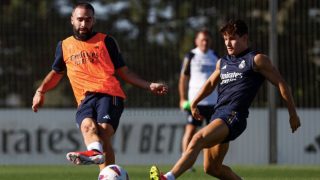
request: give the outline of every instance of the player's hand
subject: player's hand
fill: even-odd
[[[184,108],[184,104],[188,101],[184,100],[180,100],[179,105],[180,110],[182,110],[183,112]]]
[[[192,103],[190,109],[191,107],[191,112],[193,117],[197,120],[202,121],[204,118],[200,113],[197,107],[197,105]]]
[[[289,120],[292,131],[293,134],[301,125],[300,120],[300,119],[298,115],[293,115],[292,117],[291,115]]]
[[[43,105],[44,101],[45,98],[44,93],[37,91],[34,96],[33,99],[32,110],[35,112],[37,112],[39,107],[41,107]]]
[[[164,84],[160,83],[151,83],[150,86],[150,90],[153,94],[160,95],[166,95],[168,91],[168,87]]]

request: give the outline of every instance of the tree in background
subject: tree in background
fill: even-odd
[[[268,53],[268,26],[270,18],[268,12],[268,0],[258,0],[236,1],[232,0],[216,1],[206,0],[198,1],[194,0],[188,1],[174,0],[126,0],[122,1],[110,0],[96,0],[92,2],[96,10],[97,22],[96,30],[108,33],[116,37],[120,46],[127,65],[142,76],[165,82],[169,85],[170,92],[166,98],[160,99],[145,94],[129,85],[124,85],[124,89],[128,95],[127,107],[178,107],[178,93],[176,89],[178,81],[181,61],[186,50],[193,47],[194,31],[203,26],[208,27],[216,38],[213,42],[214,49],[221,55],[226,53],[218,29],[222,22],[230,18],[241,18],[247,22],[251,30],[250,35],[256,44],[250,44],[254,48],[259,46],[264,53]],[[0,6],[0,79],[3,83],[0,87],[0,107],[29,107],[34,90],[40,80],[49,70],[54,58],[55,47],[58,41],[70,35],[70,17],[72,6],[76,0],[34,0],[30,1],[12,0],[2,0]],[[279,2],[279,12],[278,16],[279,28],[278,36],[279,68],[290,85],[299,106],[312,107],[320,107],[320,99],[314,97],[319,91],[319,69],[314,65],[314,61],[320,55],[316,53],[310,53],[310,49],[316,48],[319,40],[319,16],[313,15],[320,7],[320,2],[315,0],[305,1],[284,0]],[[71,90],[65,78],[61,85],[49,97],[55,97],[48,100],[46,106],[61,107],[69,107],[75,105]],[[254,106],[264,106],[267,102],[265,87],[254,101]]]

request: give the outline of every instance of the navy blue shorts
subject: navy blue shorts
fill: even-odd
[[[211,120],[211,117],[214,111],[214,105],[198,105],[197,107],[199,111],[199,113],[203,116],[204,116],[205,119],[203,120],[206,121],[206,124],[209,124]],[[202,126],[203,122],[203,121],[195,120],[197,119],[193,118],[191,111],[186,111],[187,113],[187,124],[191,124],[198,127]]]
[[[229,133],[225,140],[221,143],[226,143],[235,139],[241,135],[246,128],[247,124],[247,114],[249,113],[246,113],[235,111],[232,110],[227,108],[220,108],[215,111],[211,118],[212,120],[213,121],[218,118],[223,120],[225,122],[229,129]]]
[[[118,127],[120,118],[124,108],[124,105],[123,98],[112,96],[106,94],[96,93],[89,93],[81,103],[77,110],[76,117],[76,121],[78,126],[80,127],[82,122],[85,118],[90,118],[94,119],[97,123],[107,123],[111,125],[113,127],[114,131],[116,131]]]

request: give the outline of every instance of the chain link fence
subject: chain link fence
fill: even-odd
[[[159,81],[167,83],[171,92],[165,97],[158,97],[127,84],[122,85],[128,96],[126,103],[128,107],[178,107],[178,81],[183,55],[194,46],[193,42],[195,31],[204,26],[211,30],[214,38],[213,47],[220,56],[226,53],[221,35],[219,33],[219,28],[223,22],[231,18],[242,19],[246,21],[249,27],[250,43],[252,48],[262,52],[268,55],[270,13],[269,15],[269,0],[253,0],[239,1],[229,0],[219,1],[205,0],[197,1],[141,0],[113,1],[91,1],[96,10],[97,23],[95,27],[95,31],[104,32],[110,34],[116,38],[119,44],[127,65],[140,76],[150,81]],[[0,107],[6,108],[17,107],[30,107],[35,89],[50,70],[53,62],[55,49],[57,42],[71,35],[70,15],[74,1],[68,0],[59,0],[55,1],[45,0],[33,1],[11,0],[2,0],[0,4],[0,77]],[[301,1],[297,0],[283,0],[278,2],[278,35],[278,68],[291,87],[297,106],[303,108],[320,108],[320,99],[318,95],[320,91],[320,1],[316,0]],[[46,107],[75,107],[75,102],[67,77],[58,85],[58,87],[48,94],[45,104]],[[266,90],[267,85],[263,86],[253,104],[254,107],[265,107],[268,102]],[[283,106],[282,102],[278,102],[279,106]]]

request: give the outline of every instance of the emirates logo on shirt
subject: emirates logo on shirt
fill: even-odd
[[[223,85],[223,84],[227,84],[231,82],[238,80],[236,79],[241,79],[243,77],[242,74],[243,73],[234,72],[230,73],[228,72],[226,73],[222,73],[220,74],[221,82],[220,84]]]
[[[88,52],[84,50],[76,54],[70,56],[68,59],[69,60],[73,61],[75,65],[79,65],[89,63],[87,62],[94,63],[97,61],[98,57],[99,56],[97,52],[91,51],[93,52]]]

